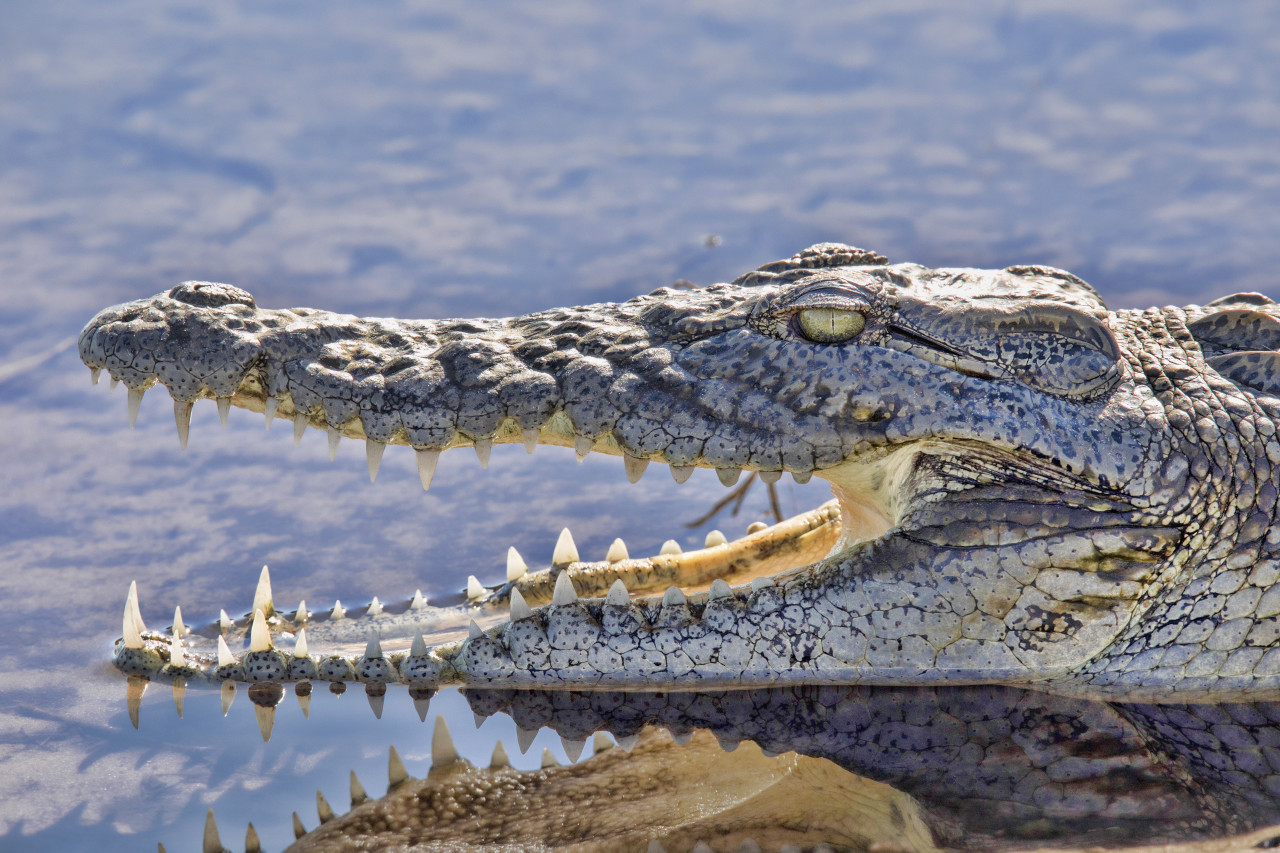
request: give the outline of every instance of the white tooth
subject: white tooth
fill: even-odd
[[[132,429],[135,426],[140,406],[145,390],[141,388],[137,389],[128,389],[127,405],[129,425]]]
[[[579,561],[580,559],[576,545],[568,528],[564,528],[559,536],[553,552],[552,564],[556,566],[562,566]]]
[[[620,538],[616,538],[611,544],[605,558],[606,562],[614,563],[629,559],[629,553],[624,541]]]
[[[367,793],[358,779],[354,770],[350,771],[350,796],[352,809],[369,799]]]
[[[746,531],[748,535],[754,534],[766,529],[770,526],[762,521],[756,521],[749,525]]]
[[[771,579],[763,577],[758,577],[751,580],[750,585],[753,592],[758,592],[764,589],[775,586]]]
[[[670,540],[665,541],[660,550],[658,555],[678,555],[682,553],[682,549],[678,542],[668,539]]]
[[[321,825],[335,818],[335,814],[320,790],[317,790],[316,795],[318,817]]]
[[[633,734],[622,738],[617,738],[617,746],[628,752],[632,750],[638,741],[638,735]]]
[[[524,577],[528,570],[526,563],[515,548],[510,546],[507,554],[506,571],[506,578],[508,582],[514,581]]]
[[[365,649],[364,656],[366,659],[373,660],[382,658],[383,654],[377,632],[371,632]]]
[[[271,648],[272,644],[269,630],[266,623],[265,617],[261,609],[255,609],[250,635],[250,651],[255,652],[265,651]]]
[[[235,660],[223,636],[219,635],[217,644],[218,666],[221,667],[234,664]]]
[[[638,482],[641,478],[650,461],[649,459],[643,459],[624,454],[624,467],[627,478],[632,483]]]
[[[261,736],[264,743],[269,742],[274,723],[275,707],[263,707],[255,704],[253,708]]]
[[[179,637],[185,636],[189,634],[189,630],[183,621],[180,606],[175,607],[173,626],[173,635]]]
[[[711,583],[708,594],[708,601],[724,598],[732,597],[732,590],[728,583],[722,579],[716,579]]]
[[[527,453],[532,454],[535,450],[538,442],[539,430],[534,428],[522,429],[522,441]]]
[[[490,770],[509,767],[510,763],[509,758],[501,741],[496,742],[492,755],[489,767]]]
[[[526,729],[517,725],[516,731],[518,747],[521,754],[526,754],[537,735],[537,730],[532,730]]]
[[[482,468],[487,469],[489,462],[493,445],[492,439],[478,439],[474,441],[474,450]]]
[[[341,604],[340,599],[335,599],[335,603],[332,609],[330,618],[333,620],[339,620],[344,618],[346,614],[346,609]]]
[[[383,611],[383,605],[375,595],[366,611],[366,615],[370,617],[380,615]]]
[[[366,439],[366,458],[371,483],[375,481],[386,446],[384,442],[377,441],[370,439]]]
[[[718,530],[712,530],[706,534],[704,542],[704,548],[710,548],[728,544],[728,540],[724,533]]]
[[[228,422],[229,411],[231,404],[231,397],[217,397],[216,402],[219,418],[222,426],[226,426]]]
[[[459,757],[445,719],[442,715],[437,715],[433,731],[431,748],[432,754],[432,770],[446,767],[458,761]]]
[[[220,841],[216,821],[211,807],[207,812],[202,843],[202,853],[223,853],[224,849]]]
[[[109,387],[109,391],[114,391],[119,383],[119,381],[116,377],[112,376],[110,380]]]
[[[408,780],[410,778],[403,763],[394,746],[391,746],[389,750],[388,771],[388,790],[396,787]]]
[[[469,575],[467,580],[466,589],[466,596],[471,602],[486,596],[487,591],[474,575]]]
[[[101,372],[101,368],[91,368],[91,384],[95,386],[99,383]]]
[[[234,621],[229,616],[224,609],[220,610],[219,625],[220,630],[224,632],[229,630],[234,627]]]
[[[569,605],[575,603],[578,599],[576,592],[567,572],[562,571],[558,576],[554,590],[551,604],[555,606],[560,606]]]
[[[262,610],[265,616],[274,613],[272,593],[268,568],[265,564],[262,568],[253,599],[252,610]]]
[[[125,604],[123,620],[123,636],[126,649],[140,649],[144,647],[141,635],[146,629],[141,617],[136,584],[134,580],[130,585]]]
[[[770,485],[776,483],[780,480],[782,473],[781,471],[760,471],[759,474],[760,479],[765,483]]]
[[[597,755],[609,749],[613,748],[614,744],[608,735],[599,731],[594,734],[592,739],[593,753]]]
[[[307,832],[296,812],[292,812],[292,819],[293,831],[295,836],[295,840],[303,837]]]
[[[310,611],[307,609],[305,599],[299,601],[298,607],[294,615],[294,621],[301,623],[308,621],[311,615]]]
[[[662,603],[665,606],[669,606],[682,605],[687,603],[687,599],[680,587],[672,586],[666,589],[663,596]]]
[[[300,411],[295,413],[293,420],[293,430],[295,447],[299,445],[309,422],[308,415]]]
[[[236,694],[235,682],[228,680],[221,682],[220,693],[221,714],[226,717],[228,713]]]
[[[548,748],[544,748],[541,760],[541,769],[547,769],[560,766],[559,762]]]
[[[181,450],[185,450],[188,442],[193,401],[182,401],[174,400],[174,416]]]
[[[476,639],[484,636],[484,632],[473,618],[468,626],[469,639]]]
[[[673,478],[678,484],[682,484],[688,480],[694,470],[694,466],[684,466],[670,465],[669,467]]]
[[[512,622],[518,621],[527,618],[533,614],[531,609],[518,589],[512,588],[510,595],[510,612],[509,617]]]
[[[604,602],[609,605],[620,606],[627,606],[630,602],[630,597],[627,589],[624,583],[621,579],[617,579],[611,586]]]
[[[299,629],[295,643],[293,655],[298,658],[305,658],[309,656],[309,651],[304,629]]]
[[[575,454],[578,462],[582,462],[590,452],[594,444],[593,439],[580,435],[576,435],[574,441]]]
[[[584,750],[586,741],[585,738],[573,740],[567,739],[562,736],[561,741],[562,746],[570,763],[576,763],[581,756]]]
[[[802,485],[808,483],[812,475],[812,471],[807,472],[792,472],[792,476],[795,482]]]
[[[264,413],[266,424],[266,429],[269,430],[276,415],[279,403],[278,399],[273,396],[268,396],[264,402]]]
[[[385,704],[385,690],[379,692],[374,689],[372,685],[366,685],[366,698],[370,708],[376,719],[381,720]]]
[[[478,713],[473,711],[473,719],[475,727],[478,731],[481,728],[486,719],[486,717]]]
[[[139,727],[139,720],[141,701],[149,683],[146,679],[138,677],[129,677],[126,686],[126,701],[128,714],[132,725],[136,731]]]
[[[419,477],[424,491],[428,490],[432,481],[441,451],[426,449],[415,449]]]
[[[427,648],[420,628],[415,631],[415,635],[410,652],[410,657],[421,657],[427,655]]]
[[[420,589],[417,589],[410,602],[410,609],[416,611],[422,611],[427,605],[427,598],[422,593]]]
[[[739,468],[717,468],[716,472],[721,484],[727,487],[732,486],[737,482],[743,471]]]
[[[175,635],[170,638],[170,655],[169,660],[170,666],[177,668],[181,668],[186,666],[185,654],[182,645],[180,637]]]
[[[340,429],[331,425],[327,427],[328,448],[330,461],[335,461],[342,433]]]

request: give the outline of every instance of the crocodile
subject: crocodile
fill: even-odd
[[[167,385],[184,448],[194,401],[212,397],[224,420],[231,405],[327,432],[332,454],[344,437],[364,441],[372,478],[389,443],[412,446],[424,489],[443,450],[471,446],[484,462],[495,443],[547,444],[618,456],[633,482],[656,460],[681,482],[702,466],[732,486],[746,469],[771,484],[784,474],[829,481],[835,501],[803,516],[700,551],[584,563],[564,540],[550,568],[530,573],[514,554],[507,583],[491,589],[470,580],[465,598],[443,608],[416,597],[393,613],[375,600],[364,620],[277,609],[262,587],[245,619],[223,618],[203,635],[176,622],[167,632],[146,631],[132,586],[114,656],[116,667],[137,679],[185,682],[359,681],[373,691],[395,682],[426,692],[441,686],[698,689],[795,684],[1004,684],[1095,696],[1226,699],[1274,694],[1280,684],[1280,535],[1276,504],[1280,465],[1280,306],[1261,294],[1241,293],[1198,306],[1110,311],[1094,288],[1068,272],[1046,266],[934,269],[827,242],[712,287],[659,289],[625,302],[553,309],[512,318],[408,321],[258,307],[250,293],[226,284],[195,282],[99,312],[79,337],[79,353],[96,383],[102,369],[127,386],[131,421],[147,388]]]

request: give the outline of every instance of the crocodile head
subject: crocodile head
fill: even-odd
[[[1226,597],[1248,592],[1252,603],[1235,645],[1215,647],[1211,635],[1230,621],[1222,603],[1199,639],[1149,638],[1161,626],[1183,627],[1196,585],[1265,558],[1276,493],[1271,465],[1275,407],[1266,375],[1274,321],[1269,300],[1251,295],[1211,307],[1110,313],[1093,288],[1068,273],[1044,267],[933,270],[838,244],[822,244],[727,283],[696,290],[661,289],[623,303],[550,310],[508,319],[413,321],[359,318],[305,309],[261,310],[248,293],[228,285],[188,282],[155,297],[106,309],[79,338],[83,362],[127,384],[132,414],[144,390],[158,381],[169,387],[184,447],[192,402],[203,397],[292,419],[299,436],[308,425],[366,442],[372,476],[387,444],[411,445],[426,487],[442,450],[472,445],[483,461],[494,443],[555,444],[620,456],[633,481],[657,460],[682,482],[695,467],[712,467],[727,485],[749,469],[770,483],[785,473],[830,481],[837,507],[728,546],[729,558],[703,553],[583,565],[569,560],[478,595],[469,637],[390,656],[374,641],[359,656],[275,650],[268,629],[294,633],[309,613],[281,614],[262,599],[249,653],[202,656],[177,640],[144,637],[132,597],[116,663],[128,672],[242,680],[352,679],[434,684],[698,686],[803,682],[1029,682],[1170,687],[1273,685],[1280,666],[1257,667],[1268,643],[1247,641],[1267,579],[1242,577]],[[485,618],[482,604],[510,603],[510,619]],[[1227,659],[1247,646],[1252,665],[1233,669]],[[1210,651],[1217,664],[1194,671],[1196,656]]]

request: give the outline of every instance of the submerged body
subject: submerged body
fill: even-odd
[[[450,613],[473,622],[468,638],[391,655],[373,640],[360,656],[318,647],[277,651],[269,632],[296,634],[310,614],[280,614],[260,595],[247,653],[202,651],[195,639],[146,634],[132,595],[115,661],[122,670],[150,678],[274,681],[320,679],[438,685],[696,687],[798,683],[1036,683],[1055,690],[1135,697],[1263,695],[1280,689],[1280,534],[1274,532],[1280,457],[1280,307],[1258,294],[1240,294],[1203,306],[1110,312],[1093,289],[1067,272],[1041,267],[933,270],[836,244],[822,244],[726,284],[693,291],[665,289],[621,303],[552,310],[510,319],[412,322],[257,307],[248,293],[226,285],[188,282],[154,298],[106,309],[79,339],[82,360],[128,385],[133,413],[144,390],[159,380],[171,390],[183,444],[192,402],[204,396],[309,426],[365,441],[373,474],[387,443],[413,446],[426,487],[441,450],[472,445],[484,461],[495,442],[550,443],[621,456],[632,480],[658,460],[681,482],[695,466],[714,468],[727,485],[748,469],[770,482],[783,474],[829,479],[837,502],[825,512],[723,548],[754,554],[745,569],[732,555],[688,554],[585,565],[567,557],[542,574],[526,575]],[[483,605],[509,603],[510,619],[492,625]],[[404,623],[441,621],[429,608],[409,608]]]

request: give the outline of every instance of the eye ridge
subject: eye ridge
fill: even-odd
[[[865,326],[865,315],[859,311],[841,308],[816,306],[802,309],[797,312],[797,322],[801,335],[810,341],[817,343],[843,343],[858,335]]]

